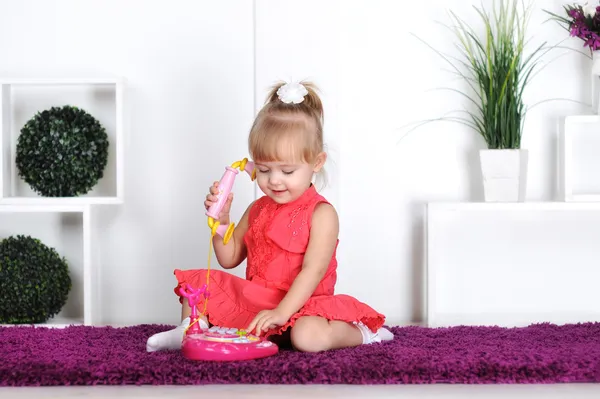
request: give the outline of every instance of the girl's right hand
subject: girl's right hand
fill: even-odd
[[[225,203],[222,209],[218,220],[220,224],[227,225],[230,223],[230,216],[229,216],[231,205],[233,198],[233,193],[229,193],[228,198]],[[209,194],[207,194],[204,204],[207,211],[211,206],[217,202],[218,187],[219,183],[218,181],[215,181],[209,189]]]

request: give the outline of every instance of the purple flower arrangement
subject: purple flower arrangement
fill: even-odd
[[[592,53],[600,48],[600,1],[597,1],[595,5],[588,2],[583,5],[575,4],[563,6],[566,16],[562,16],[546,11],[550,15],[569,32],[570,36],[579,38],[584,42],[583,46],[589,48]]]

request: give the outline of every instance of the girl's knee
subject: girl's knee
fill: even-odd
[[[328,321],[322,318],[310,317],[301,317],[296,322],[291,330],[291,343],[296,350],[303,352],[318,352],[330,349],[331,347],[331,328]]]

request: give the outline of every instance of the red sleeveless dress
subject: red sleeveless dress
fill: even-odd
[[[211,324],[225,327],[246,328],[258,312],[267,309],[274,309],[284,297],[301,269],[304,255],[308,245],[313,211],[318,203],[327,202],[312,185],[300,198],[288,204],[278,204],[267,196],[262,197],[254,203],[249,213],[248,230],[244,237],[247,248],[247,259],[246,280],[224,271],[211,269],[209,285],[210,296],[207,306],[207,316]],[[291,317],[285,325],[267,331],[265,336],[280,334],[292,326],[300,316],[320,316],[330,320],[339,320],[349,322],[362,322],[374,332],[384,324],[385,317],[367,305],[348,295],[334,294],[334,289],[337,278],[337,263],[335,250],[325,275],[312,295],[301,309]],[[179,286],[186,283],[195,288],[201,287],[206,281],[206,269],[184,271],[177,269],[174,272],[178,283],[174,290],[179,297]],[[202,302],[198,306],[200,312],[203,306]],[[180,302],[184,299],[180,296]]]

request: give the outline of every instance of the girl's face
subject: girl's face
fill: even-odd
[[[255,162],[257,183],[262,191],[277,203],[282,204],[288,203],[293,201],[300,197],[310,186],[312,180],[313,174],[318,172],[322,167],[325,162],[326,156],[323,152],[317,158],[315,162],[311,164],[307,163],[298,163],[282,161],[274,162]]]

